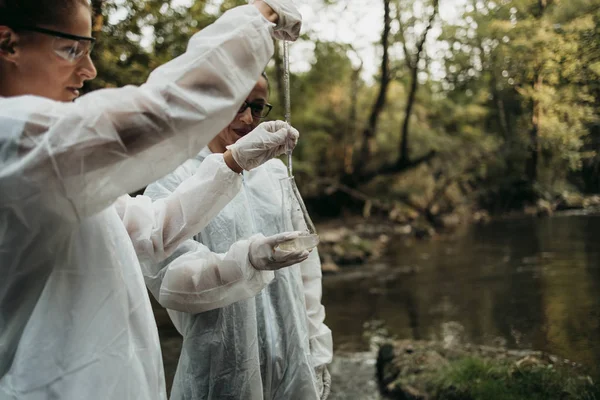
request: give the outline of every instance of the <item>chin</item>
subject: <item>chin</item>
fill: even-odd
[[[75,99],[72,93],[59,93],[61,94],[56,94],[52,95],[48,94],[42,94],[41,96],[49,99],[52,100],[60,102],[71,102]]]

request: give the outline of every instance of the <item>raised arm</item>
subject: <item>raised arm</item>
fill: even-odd
[[[230,122],[238,108],[255,83],[273,53],[273,46],[270,31],[273,26],[254,6],[247,5],[230,10],[213,24],[192,37],[186,53],[154,71],[146,84],[140,87],[100,90],[85,96],[75,103],[60,103],[32,96],[0,99],[1,138],[0,153],[8,154],[0,171],[0,182],[7,182],[9,187],[17,182],[27,182],[29,198],[42,199],[40,203],[74,222],[105,208],[122,195],[136,190],[164,175],[195,154]]]

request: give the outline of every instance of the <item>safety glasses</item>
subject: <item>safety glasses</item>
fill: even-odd
[[[254,118],[261,119],[266,118],[272,108],[272,105],[267,103],[249,103],[248,101],[244,101],[244,102],[238,111],[238,115],[239,114],[243,113],[246,109],[251,108],[251,113]]]
[[[54,38],[52,46],[55,53],[62,58],[72,63],[75,63],[92,52],[96,39],[92,37],[87,37],[75,35],[43,28],[26,26],[12,28],[16,30],[35,32],[51,36]]]

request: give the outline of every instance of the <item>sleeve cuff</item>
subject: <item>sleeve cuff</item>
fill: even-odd
[[[333,343],[331,330],[323,324],[322,332],[317,335],[312,337],[309,341],[313,366],[315,368],[319,366],[324,365],[331,363],[333,356]]]

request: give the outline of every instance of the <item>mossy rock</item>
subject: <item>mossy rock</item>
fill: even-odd
[[[600,400],[600,389],[579,370],[553,356],[533,351],[518,351],[484,346],[464,345],[446,346],[439,342],[432,342],[403,340],[384,344],[380,348],[377,361],[377,375],[382,393],[391,399],[402,400],[412,399],[427,400]]]

